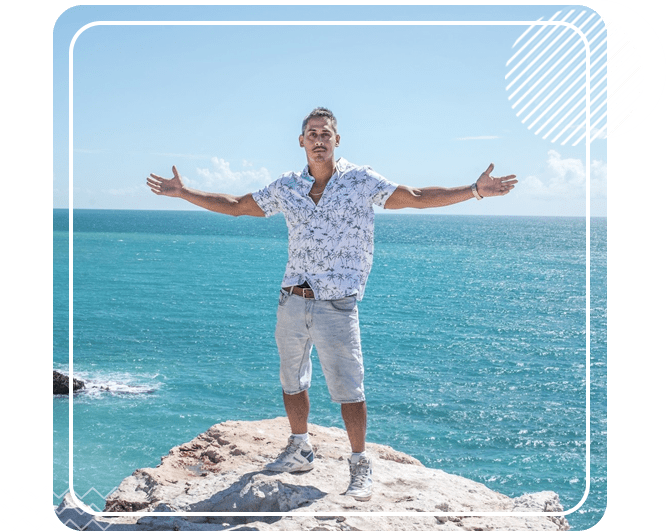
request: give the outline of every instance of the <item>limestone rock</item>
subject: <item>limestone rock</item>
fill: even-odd
[[[564,531],[570,528],[564,517],[511,515],[512,512],[559,512],[563,510],[556,492],[544,492],[525,495],[514,499],[491,490],[479,483],[438,470],[426,468],[413,457],[383,445],[369,443],[366,450],[373,460],[374,495],[368,502],[360,502],[343,495],[349,480],[348,464],[349,444],[344,430],[310,425],[310,437],[317,457],[313,471],[294,474],[263,471],[263,466],[274,459],[283,448],[289,435],[289,427],[286,417],[252,422],[230,421],[215,425],[189,442],[171,449],[157,467],[140,469],[122,481],[118,489],[107,498],[105,512],[132,513],[115,516],[96,516],[88,521],[110,531],[150,531],[154,530],[239,531],[377,531],[381,530],[412,531],[435,529],[449,531],[520,531],[525,530]],[[165,512],[261,513],[229,516],[166,516]],[[66,498],[59,508],[61,521],[74,510],[71,498]],[[469,516],[450,513],[501,512],[507,516]],[[424,512],[442,512],[436,516],[418,514]],[[262,514],[271,512],[291,514],[287,516]],[[407,513],[396,517],[382,513]],[[375,516],[357,513],[380,513]]]

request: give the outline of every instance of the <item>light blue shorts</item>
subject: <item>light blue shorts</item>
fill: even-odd
[[[355,295],[336,300],[322,300],[308,299],[280,290],[275,336],[280,356],[280,378],[283,391],[289,395],[297,394],[310,388],[312,369],[311,357],[312,345],[316,348],[332,401],[339,403],[353,403],[365,401],[363,382],[364,371],[361,347],[357,300]]]

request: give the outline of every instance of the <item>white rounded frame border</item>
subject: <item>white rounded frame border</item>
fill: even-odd
[[[393,512],[262,512],[258,513],[244,512],[114,512],[94,511],[90,514],[97,516],[142,515],[173,517],[174,516],[339,516],[343,514],[358,516],[390,516],[413,517],[436,516],[488,516],[507,517],[564,516],[576,512],[587,500],[590,490],[590,295],[590,102],[590,46],[583,32],[570,23],[561,21],[97,21],[85,25],[77,31],[69,45],[69,137],[68,141],[69,183],[69,389],[69,491],[72,499],[78,508],[86,512],[90,510],[76,495],[74,489],[73,462],[73,360],[73,172],[74,149],[73,144],[73,100],[74,66],[73,55],[75,42],[83,32],[95,26],[186,26],[222,26],[227,25],[242,26],[311,25],[392,26],[413,25],[417,26],[472,25],[477,26],[520,25],[525,26],[544,25],[565,26],[577,32],[585,46],[586,80],[585,157],[586,193],[586,360],[586,484],[583,497],[573,508],[560,512]]]

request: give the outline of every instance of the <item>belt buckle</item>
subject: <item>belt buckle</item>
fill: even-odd
[[[310,288],[303,288],[303,298],[314,298],[314,293],[312,289]],[[312,293],[311,294],[309,297],[308,292]]]

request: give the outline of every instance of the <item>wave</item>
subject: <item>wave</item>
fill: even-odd
[[[128,397],[152,394],[159,390],[162,384],[159,373],[153,374],[137,374],[102,371],[75,371],[74,378],[81,380],[85,383],[85,387],[76,393],[76,396],[86,396],[90,398],[100,398],[122,396]],[[54,369],[66,375],[70,374],[68,366],[54,367]]]

